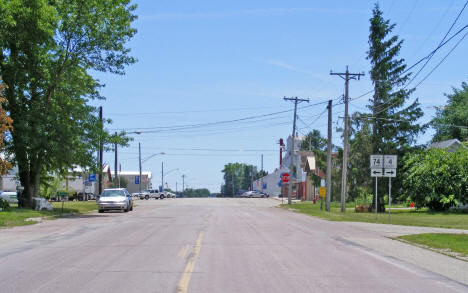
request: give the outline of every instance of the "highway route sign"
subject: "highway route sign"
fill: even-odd
[[[387,169],[396,169],[397,167],[397,155],[384,155],[384,168]]]
[[[396,177],[396,168],[394,169],[385,169],[384,172],[384,177]]]
[[[384,167],[383,160],[384,155],[370,155],[370,167],[371,169],[375,169],[380,168],[380,169]]]
[[[382,177],[383,173],[383,172],[382,168],[374,168],[372,169],[371,170],[371,177]]]

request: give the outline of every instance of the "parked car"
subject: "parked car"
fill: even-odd
[[[5,191],[0,194],[0,197],[7,201],[7,202],[12,203],[18,203],[17,194],[17,192],[11,192]]]
[[[148,200],[150,198],[159,199],[163,199],[166,197],[164,193],[163,192],[159,192],[159,190],[155,189],[151,189],[149,190],[144,191],[146,192],[142,192],[139,196],[140,199],[144,199]]]
[[[259,191],[253,190],[255,191],[248,191],[241,194],[241,197],[246,198],[260,198],[269,197],[268,195]]]
[[[82,192],[78,193],[76,199],[80,201],[94,200],[95,198],[94,194],[92,193],[85,193],[84,196]]]
[[[133,201],[131,196],[127,189],[123,188],[115,188],[111,189],[104,189],[97,202],[98,204],[98,209],[99,213],[103,213],[106,210],[121,210],[125,212],[132,211],[133,209]]]

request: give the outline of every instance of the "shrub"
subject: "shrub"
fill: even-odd
[[[9,210],[10,209],[9,202],[5,200],[2,198],[0,198],[0,210],[5,211],[5,210]]]
[[[448,152],[442,149],[431,149],[405,157],[405,165],[403,177],[403,187],[408,200],[413,201],[417,208],[427,207],[431,210],[437,211],[446,210],[451,207],[468,202],[468,149],[465,147],[461,147],[454,152]]]

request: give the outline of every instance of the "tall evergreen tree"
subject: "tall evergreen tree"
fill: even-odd
[[[406,65],[403,58],[398,58],[403,41],[396,36],[391,34],[395,27],[389,20],[384,19],[383,13],[376,3],[370,23],[369,48],[367,58],[371,64],[370,77],[374,87],[374,94],[368,107],[372,113],[357,115],[358,119],[370,121],[371,133],[372,152],[376,154],[395,154],[401,157],[416,141],[417,135],[425,128],[415,122],[424,115],[417,99],[408,105],[407,103],[414,89],[407,89],[407,83],[411,74],[405,71]],[[379,210],[384,211],[383,195],[386,189],[383,185],[381,191],[379,187]],[[400,186],[401,179],[394,180],[396,187]],[[365,156],[367,161],[370,156]],[[362,174],[368,176],[370,174]]]

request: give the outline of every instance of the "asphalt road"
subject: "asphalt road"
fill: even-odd
[[[0,230],[0,292],[227,292],[468,292],[468,285],[427,269],[351,240],[357,238],[371,241],[397,241],[388,239],[375,232],[364,232],[359,227],[342,223],[325,221],[273,207],[279,202],[271,199],[169,199],[140,201],[132,213],[117,213],[93,214],[44,222],[36,225]]]

